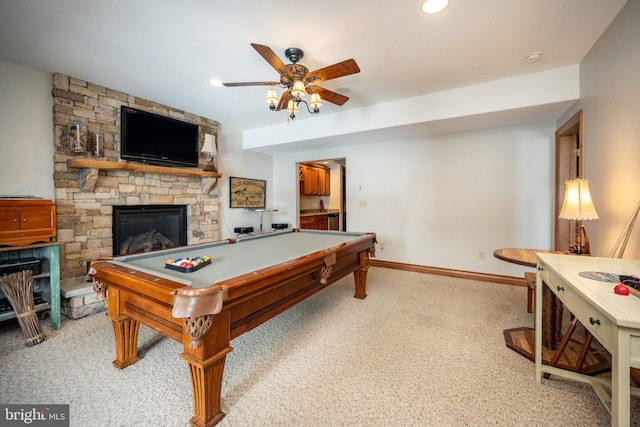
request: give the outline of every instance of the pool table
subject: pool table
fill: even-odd
[[[94,280],[94,288],[100,295],[108,297],[108,317],[112,320],[116,346],[115,366],[122,369],[138,361],[137,340],[140,323],[183,344],[184,351],[181,356],[188,364],[192,382],[194,410],[190,423],[195,426],[213,426],[225,416],[221,409],[221,387],[226,356],[232,349],[229,341],[289,308],[318,291],[350,273],[354,273],[356,298],[366,298],[366,278],[370,256],[375,256],[375,233],[332,232],[294,229],[261,235],[182,247],[93,261],[90,270]],[[196,270],[180,271],[164,267],[167,260],[207,255],[212,262]]]

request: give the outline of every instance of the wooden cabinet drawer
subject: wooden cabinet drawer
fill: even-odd
[[[314,217],[315,219],[315,229],[318,230],[328,230],[328,215],[318,215]]]
[[[315,229],[315,220],[313,216],[307,216],[305,217],[300,217],[300,228],[303,229]]]
[[[315,215],[300,217],[300,228],[302,229],[329,230],[328,223],[328,215],[324,215]]]

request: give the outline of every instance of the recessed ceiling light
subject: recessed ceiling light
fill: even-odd
[[[538,51],[534,52],[533,52],[525,56],[525,60],[527,63],[531,63],[536,61],[539,60],[542,55],[542,53]]]
[[[223,85],[221,81],[216,79],[210,79],[208,82],[210,85],[218,87],[224,86]]]
[[[424,13],[429,14],[435,14],[440,12],[446,8],[448,4],[448,0],[425,0],[421,8]]]

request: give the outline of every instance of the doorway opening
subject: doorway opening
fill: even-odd
[[[299,227],[303,229],[310,229],[343,231],[347,230],[346,220],[347,216],[346,207],[346,159],[342,158],[335,159],[325,159],[297,162],[298,178],[297,204],[299,208],[297,216]]]
[[[570,246],[574,244],[578,225],[577,221],[571,220],[559,220],[558,217],[564,201],[565,185],[565,181],[583,177],[583,166],[584,162],[583,141],[584,137],[583,126],[583,111],[581,110],[556,130],[556,134],[555,191],[555,208],[554,212],[555,224],[555,240],[554,249],[560,251],[568,251]]]

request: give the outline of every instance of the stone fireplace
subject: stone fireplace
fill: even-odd
[[[98,129],[104,134],[104,160],[119,162],[120,126],[120,106],[124,105],[199,125],[199,142],[201,148],[206,133],[217,135],[218,125],[216,121],[189,113],[131,95],[61,74],[55,74],[53,81],[54,168],[55,201],[57,208],[57,229],[58,241],[62,242],[60,263],[63,313],[70,315],[64,308],[78,303],[68,299],[77,297],[104,308],[104,301],[95,302],[89,284],[85,280],[88,264],[94,259],[114,256],[113,216],[115,207],[160,206],[182,206],[186,211],[186,244],[206,243],[218,240],[219,206],[218,187],[211,184],[213,179],[181,174],[177,168],[175,174],[163,174],[125,170],[100,170],[92,178],[96,182],[90,187],[83,185],[87,170],[69,166],[68,160],[75,158],[69,151],[64,133],[71,123],[85,124],[90,131]],[[208,159],[201,154],[199,170],[203,170]],[[78,289],[88,287],[87,294],[78,295]],[[95,310],[76,310],[81,315]]]

